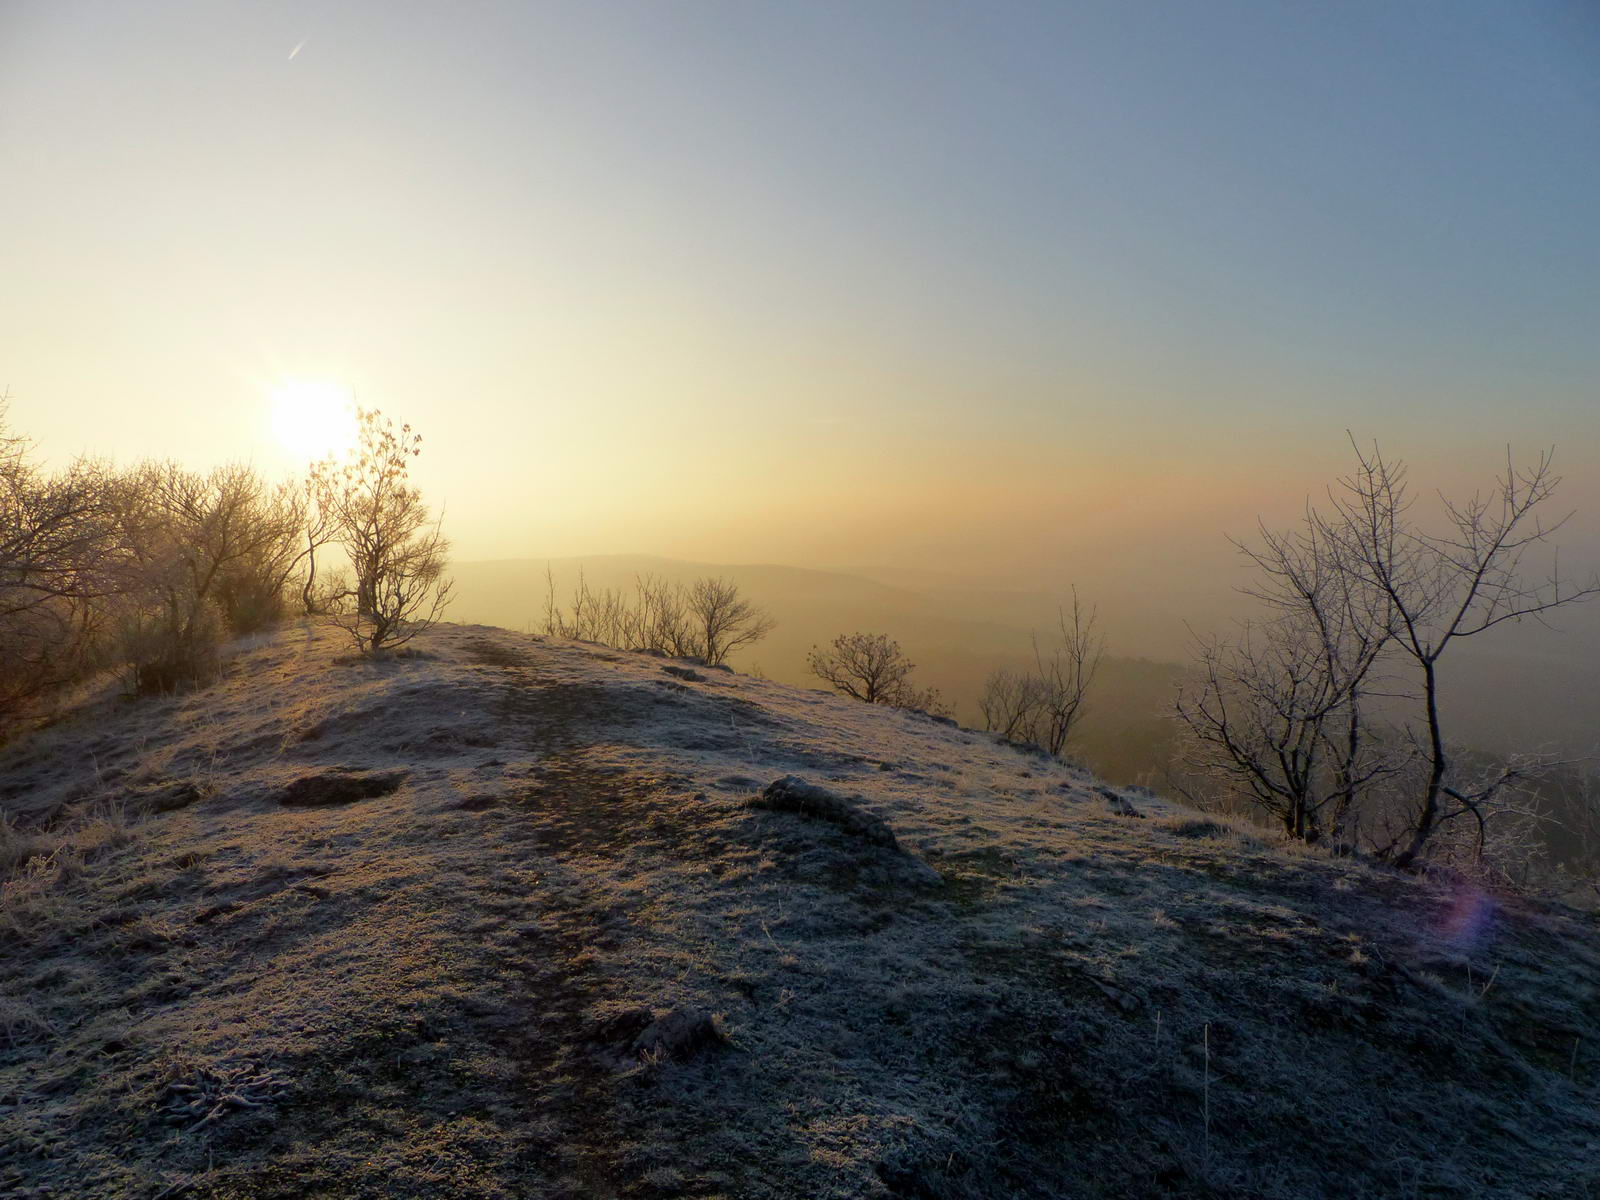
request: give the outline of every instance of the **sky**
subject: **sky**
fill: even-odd
[[[413,424],[426,439],[417,469],[463,559],[644,552],[709,561],[936,569],[1032,588],[1079,580],[1107,596],[1215,590],[1236,562],[1223,536],[1291,515],[1352,461],[1346,431],[1414,464],[1421,486],[1484,484],[1506,455],[1556,447],[1577,561],[1600,561],[1600,15],[1593,3],[895,3],[100,3],[0,0],[0,388],[10,389],[9,420],[48,456],[173,457],[199,466],[245,458],[276,474],[301,465],[273,428],[274,397],[288,379],[326,385]]]

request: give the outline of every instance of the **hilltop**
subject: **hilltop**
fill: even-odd
[[[3,756],[6,891],[0,933],[0,1194],[21,1197],[669,1197],[1591,1196],[1600,1190],[1600,929],[1573,911],[1485,894],[1462,880],[1417,878],[1291,846],[933,719],[692,664],[478,626],[440,626],[384,662],[351,657],[336,631],[306,623],[239,648],[214,686],[150,702],[101,696]]]

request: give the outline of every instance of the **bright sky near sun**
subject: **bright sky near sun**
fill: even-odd
[[[1584,539],[1600,519],[1600,10],[1579,0],[1299,3],[876,3],[134,4],[12,0],[0,6],[0,386],[11,390],[11,421],[52,455],[161,456],[202,464],[247,456],[277,472],[329,444],[350,403],[375,405],[424,432],[420,476],[465,558],[619,551],[712,559],[879,565],[1154,578],[1231,560],[1221,535],[1292,507],[1347,464],[1346,428],[1448,478],[1484,479],[1509,443],[1532,452],[1556,443]]]

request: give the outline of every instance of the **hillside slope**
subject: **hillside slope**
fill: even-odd
[[[13,818],[0,942],[0,1195],[23,1197],[655,1197],[1592,1196],[1600,1191],[1600,937],[1591,921],[1265,842],[928,718],[685,664],[481,627],[443,626],[417,643],[419,653],[376,664],[348,657],[331,630],[302,626],[241,653],[213,688],[139,705],[108,699],[7,753],[0,802]],[[831,789],[845,803],[780,812],[747,803],[789,774]]]
[[[1033,669],[1032,632],[1048,633],[1058,618],[1058,599],[1041,593],[951,588],[936,591],[839,572],[770,565],[693,563],[639,556],[598,556],[573,560],[516,560],[451,564],[455,585],[451,614],[464,621],[521,629],[541,630],[548,591],[546,569],[555,575],[557,604],[570,610],[572,591],[581,575],[594,590],[613,589],[631,595],[640,575],[686,584],[704,576],[726,577],[776,620],[776,628],[758,644],[738,651],[733,665],[807,689],[821,684],[808,663],[809,652],[840,634],[856,631],[879,632],[894,638],[916,664],[917,685],[937,687],[960,719],[977,725],[981,720],[977,702],[987,679],[996,668]],[[1183,667],[1111,654],[1102,662],[1094,682],[1094,698],[1074,731],[1074,755],[1108,778],[1131,784],[1150,778],[1166,759],[1171,732],[1172,696]],[[1113,650],[1135,644],[1112,637]]]

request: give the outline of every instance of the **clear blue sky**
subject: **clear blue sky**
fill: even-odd
[[[1186,567],[1228,556],[1220,534],[1294,503],[1343,466],[1346,427],[1447,479],[1484,477],[1502,448],[1560,445],[1574,502],[1600,496],[1600,15],[1593,3],[1186,3],[114,4],[0,3],[0,210],[6,281],[0,300],[0,381],[13,391],[12,420],[54,452],[275,460],[267,395],[280,376],[332,380],[424,429],[428,487],[445,499],[464,556],[651,550],[690,557],[1027,569],[1046,560],[1081,578],[1132,545]]]

